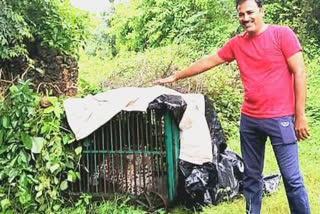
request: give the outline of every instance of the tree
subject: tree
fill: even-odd
[[[294,0],[290,1],[280,0],[268,0],[265,5],[266,11],[267,20],[272,23],[290,26],[298,35],[299,38],[304,47],[304,51],[311,57],[316,55],[318,51],[320,44],[320,30],[319,26],[320,18],[320,5],[319,1],[315,0]]]
[[[203,48],[210,51],[210,47],[222,45],[230,35],[234,33],[237,29],[237,24],[234,20],[235,12],[233,2],[229,0],[207,0],[203,1],[191,0],[133,0],[127,5],[121,4],[117,5],[115,12],[111,17],[109,21],[110,25],[110,29],[109,34],[116,36],[116,47],[118,51],[125,50],[138,51],[142,51],[150,47],[158,47],[173,43],[178,43],[192,41],[197,41],[197,48]],[[219,33],[222,31],[226,33],[223,34]]]
[[[76,54],[80,47],[84,45],[84,42],[87,36],[87,24],[88,18],[86,13],[72,7],[67,0],[0,0],[0,62],[1,78],[7,81],[0,81],[0,96],[7,93],[8,89],[7,83],[13,83],[19,77],[32,78],[35,84],[35,89],[41,83],[41,91],[47,91],[47,84],[56,89],[54,94],[73,94],[74,90],[68,90],[76,84],[78,70],[76,60],[72,55]]]
[[[0,8],[2,8],[0,14],[0,40],[1,44],[0,49],[0,59],[5,60],[11,59],[18,56],[29,57],[28,44],[36,42],[40,42],[42,46],[48,46],[62,52],[70,54],[75,53],[82,44],[82,42],[86,37],[86,15],[78,10],[71,7],[69,4],[68,0],[24,0],[20,1],[4,0],[0,0]]]

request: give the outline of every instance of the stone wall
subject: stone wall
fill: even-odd
[[[25,58],[19,57],[9,61],[0,61],[1,80],[1,86],[2,91],[6,89],[6,85],[15,82],[19,79],[31,79],[34,84],[34,89],[45,95],[48,91],[50,95],[58,96],[62,95],[73,96],[77,93],[77,87],[76,87],[78,75],[78,65],[76,57],[63,54],[51,49],[42,47],[39,45],[34,45],[29,47],[29,53],[31,60],[29,64]]]

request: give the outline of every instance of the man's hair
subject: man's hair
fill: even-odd
[[[236,9],[238,9],[238,5],[248,0],[236,0]],[[262,9],[262,0],[254,0],[260,9],[261,7]]]

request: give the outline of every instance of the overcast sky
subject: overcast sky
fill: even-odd
[[[81,9],[91,12],[101,12],[107,9],[108,4],[109,6],[109,1],[107,0],[70,0],[70,3],[74,6]]]
[[[91,12],[101,12],[107,10],[110,4],[108,0],[70,0],[70,3],[74,6],[81,9]],[[128,0],[117,0],[114,2],[128,2]]]

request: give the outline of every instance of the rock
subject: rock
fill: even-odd
[[[40,102],[40,106],[44,108],[46,108],[52,105],[52,104],[46,96],[44,97],[42,97]]]
[[[48,91],[52,91],[52,95],[57,96],[64,94],[71,96],[77,94],[77,87],[76,87],[78,75],[78,69],[77,57],[74,56],[64,55],[54,50],[49,49],[51,48],[41,46],[38,41],[34,43],[28,45],[28,50],[30,49],[32,53],[30,57],[33,61],[33,65],[36,69],[30,69],[25,59],[23,58],[16,58],[12,60],[8,61],[0,61],[2,70],[2,79],[10,81],[17,76],[21,76],[27,69],[29,69],[27,73],[24,74],[24,79],[32,79],[34,85],[34,89],[41,93],[45,94],[47,90]],[[40,70],[45,71],[44,74],[39,73]]]

